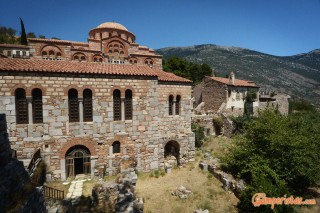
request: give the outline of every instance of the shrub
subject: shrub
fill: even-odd
[[[195,134],[195,146],[199,148],[200,147],[203,145],[203,141],[205,137],[204,131],[204,127],[196,124],[192,123],[192,130]]]
[[[292,194],[294,195],[303,196],[309,186],[315,186],[320,177],[320,120],[319,122],[320,113],[314,112],[307,112],[295,114],[288,116],[283,116],[276,112],[271,110],[267,110],[260,113],[259,117],[251,119],[244,130],[244,134],[235,138],[234,146],[230,148],[229,152],[222,160],[225,165],[223,168],[228,170],[236,176],[245,180],[248,186],[242,194],[240,198],[239,209],[244,212],[272,212],[270,206],[264,207],[254,208],[250,201],[254,193],[263,192],[269,197],[281,197]],[[289,212],[293,210],[287,206],[277,206],[274,212]]]
[[[214,118],[212,120],[214,128],[215,126],[215,131],[217,135],[220,135],[221,134],[221,130],[222,130],[224,124],[223,122],[223,118],[219,117]]]

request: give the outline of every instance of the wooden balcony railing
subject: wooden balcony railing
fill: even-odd
[[[43,190],[44,196],[49,198],[61,200],[64,199],[64,191],[52,188],[44,185],[43,188]]]

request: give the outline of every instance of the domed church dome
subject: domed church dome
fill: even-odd
[[[96,27],[99,28],[108,28],[121,30],[128,31],[128,29],[122,25],[118,23],[114,22],[107,22],[103,23]]]

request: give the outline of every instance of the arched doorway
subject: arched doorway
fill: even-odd
[[[82,145],[76,145],[70,148],[69,148],[67,152],[65,157],[66,159],[66,177],[74,177],[79,174],[90,174],[91,163],[90,162],[90,152],[88,148]]]
[[[164,150],[164,155],[165,161],[171,161],[173,158],[174,157],[176,161],[176,165],[180,165],[180,146],[178,142],[174,141],[170,141],[165,145]]]

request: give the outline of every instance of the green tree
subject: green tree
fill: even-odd
[[[254,118],[245,125],[244,130],[244,134],[236,137],[234,146],[230,148],[229,152],[223,159],[224,165],[223,167],[238,177],[244,179],[248,185],[248,189],[242,193],[239,206],[248,212],[252,212],[252,205],[248,205],[248,203],[255,192],[264,192],[269,196],[284,196],[284,194],[303,195],[307,188],[315,185],[320,178],[320,129],[319,112],[304,112],[287,116],[283,116],[276,112],[271,110],[267,110],[260,113],[258,117]],[[277,207],[277,212],[290,211],[287,209],[282,211],[282,207]],[[278,193],[272,193],[273,191]]]
[[[168,72],[171,72],[179,76],[186,78],[190,80],[195,84],[201,82],[204,76],[211,76],[213,72],[211,68],[208,64],[199,64],[190,62],[185,60],[185,59],[177,57],[171,57],[163,61],[163,69]]]
[[[16,30],[13,29],[9,27],[8,28],[3,26],[0,26],[0,43],[14,44],[17,43],[16,34]]]
[[[197,147],[201,147],[203,143],[203,141],[205,137],[204,131],[204,127],[200,125],[198,125],[194,123],[192,123],[192,131],[194,132],[195,136],[195,146]]]
[[[25,30],[24,24],[21,18],[20,17],[21,31],[20,44],[24,45],[28,45],[27,38]]]
[[[29,38],[36,38],[36,37],[35,33],[31,32],[30,32],[26,35],[28,39]]]

